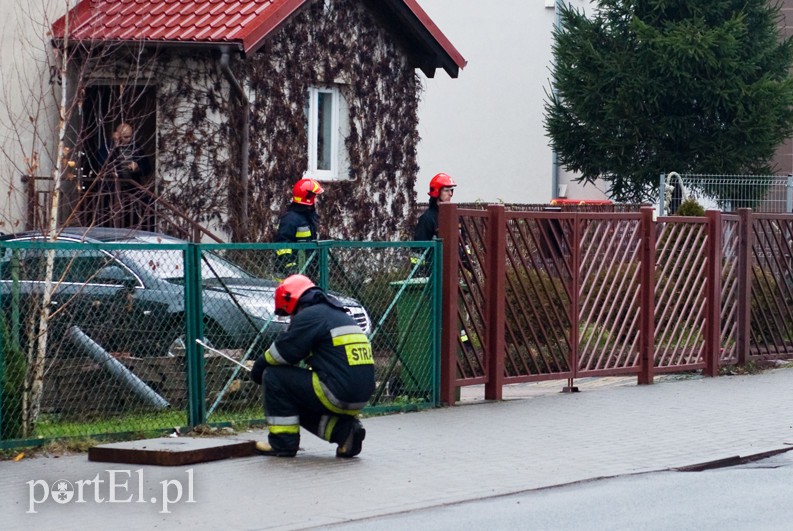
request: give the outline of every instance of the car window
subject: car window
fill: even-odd
[[[63,250],[59,249],[54,251],[52,280],[70,283],[86,283],[94,280],[97,272],[110,264],[118,264],[112,257],[97,250]],[[7,249],[0,261],[0,277],[4,280],[12,280],[12,266],[18,267],[18,277],[20,281],[44,281],[46,277],[47,257],[48,251],[41,249],[23,249],[15,250]],[[125,273],[130,276],[129,272]]]
[[[111,264],[120,265],[120,261],[132,268],[140,270],[161,279],[180,281],[184,280],[183,261],[183,252],[179,250],[158,250],[154,249],[122,250],[116,253],[117,261],[109,255],[97,249],[81,250],[59,250],[55,251],[54,271],[53,278],[64,282],[85,283],[94,278],[100,269]],[[19,267],[19,280],[24,281],[43,281],[46,273],[46,252],[42,249],[6,249],[0,260],[0,279],[9,281],[12,277],[12,264],[17,263]],[[251,275],[234,264],[211,252],[203,252],[201,263],[201,275],[203,279],[217,278],[251,278]],[[125,272],[133,278],[132,274],[124,268]],[[107,277],[118,277],[117,273]],[[104,278],[94,282],[105,282]]]
[[[162,279],[179,281],[184,278],[183,252],[179,250],[160,250],[144,249],[142,250],[123,250],[118,253],[120,259],[127,263],[145,271],[149,274]],[[201,264],[201,272],[202,278],[250,278],[250,275],[233,264],[211,253],[203,253]]]
[[[45,251],[40,249],[20,249],[16,250],[6,249],[3,259],[2,276],[3,280],[10,280],[14,276],[13,269],[16,268],[17,272],[17,278],[21,281],[44,281],[46,273],[47,256]],[[65,266],[62,257],[55,256],[53,264],[54,267],[52,279],[56,279],[60,278],[60,274]]]
[[[0,259],[0,280],[11,280],[13,277],[13,271],[16,267],[18,271],[20,257],[19,255],[20,251],[6,248],[3,253]]]
[[[63,282],[79,283],[100,282],[97,278],[97,273],[110,264],[116,263],[112,258],[101,253],[90,253],[81,252],[71,256],[64,256],[59,258],[56,269]]]

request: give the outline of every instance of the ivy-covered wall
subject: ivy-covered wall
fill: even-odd
[[[157,161],[157,193],[192,219],[205,226],[219,227],[228,233],[229,186],[235,179],[232,172],[239,169],[238,160],[231,159],[234,150],[229,148],[240,135],[231,127],[233,103],[228,84],[217,68],[218,60],[217,54],[193,55],[166,53],[158,76]]]
[[[417,132],[417,111],[421,82],[395,39],[359,0],[317,0],[292,18],[269,38],[261,50],[231,64],[236,76],[248,90],[251,103],[249,204],[246,240],[270,241],[277,228],[278,218],[291,200],[291,186],[307,171],[307,138],[305,110],[308,86],[338,86],[349,108],[349,134],[344,142],[349,160],[349,180],[322,183],[326,190],[317,203],[321,219],[320,238],[391,240],[409,238],[414,222]],[[182,52],[167,54],[158,89],[158,168],[160,191],[172,203],[202,223],[218,225],[228,231],[228,215],[240,195],[233,187],[239,172],[239,106],[217,65],[218,56],[188,56]]]

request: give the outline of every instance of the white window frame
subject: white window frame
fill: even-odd
[[[308,91],[308,169],[305,176],[320,180],[337,180],[341,179],[339,151],[341,131],[340,116],[341,97],[338,88],[332,87],[310,87]],[[331,115],[330,164],[330,170],[319,169],[317,153],[318,143],[319,108],[319,94],[331,94]]]

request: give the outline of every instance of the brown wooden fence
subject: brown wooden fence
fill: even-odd
[[[440,208],[440,234],[444,242],[441,400],[453,404],[456,387],[485,383],[485,398],[500,400],[504,384],[554,379],[572,379],[589,376],[636,375],[639,383],[652,383],[654,374],[700,370],[715,377],[720,367],[763,358],[793,358],[793,215],[755,214],[745,208],[736,215],[709,211],[706,217],[662,217],[654,220],[652,208],[642,208],[640,212],[552,212],[507,210],[504,205],[491,205],[485,210],[442,204]]]

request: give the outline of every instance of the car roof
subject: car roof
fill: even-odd
[[[147,231],[125,228],[99,227],[64,227],[58,230],[58,235],[87,241],[104,242],[108,243],[113,242],[180,243],[186,243],[185,241],[165,234]],[[22,233],[12,234],[5,234],[0,236],[0,240],[9,240],[44,236],[43,231],[27,231]]]

